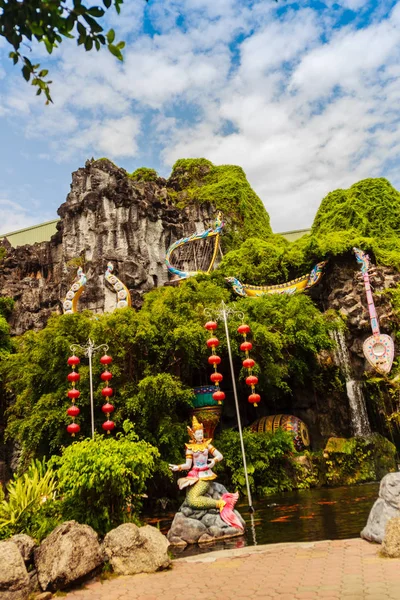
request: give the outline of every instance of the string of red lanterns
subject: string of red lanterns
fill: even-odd
[[[244,341],[241,343],[240,348],[245,354],[246,357],[243,361],[243,367],[248,370],[248,375],[246,378],[246,384],[251,387],[251,393],[248,398],[248,401],[256,407],[257,407],[261,399],[260,395],[257,393],[255,393],[255,386],[258,382],[258,378],[252,374],[252,370],[255,365],[255,361],[249,357],[249,352],[252,348],[252,343],[247,340],[247,335],[250,331],[250,327],[246,324],[241,324],[237,330],[239,334],[243,335]]]
[[[113,393],[113,389],[110,387],[109,383],[112,377],[112,373],[108,370],[108,366],[112,363],[112,357],[106,354],[100,358],[100,362],[104,367],[104,371],[100,374],[101,379],[105,384],[102,390],[102,394],[106,401],[106,402],[102,407],[102,411],[108,419],[102,424],[103,431],[104,430],[109,434],[115,427],[115,423],[109,418],[111,413],[114,411],[114,407],[109,401],[109,399]]]
[[[79,415],[80,409],[75,405],[75,401],[79,398],[80,392],[75,386],[80,379],[80,374],[75,370],[76,366],[80,363],[80,358],[74,355],[69,357],[67,363],[72,368],[72,372],[67,375],[67,379],[72,384],[72,388],[68,390],[68,396],[72,403],[72,404],[67,410],[67,414],[72,418],[72,422],[67,426],[67,430],[73,438],[80,430],[80,426],[75,422],[75,418]]]
[[[203,326],[210,332],[210,336],[207,342],[207,347],[211,349],[212,353],[208,359],[208,363],[214,367],[214,373],[211,374],[210,377],[211,382],[215,385],[217,389],[212,396],[214,400],[221,404],[225,398],[225,393],[219,389],[219,384],[223,379],[223,375],[217,371],[217,367],[221,362],[221,358],[217,355],[215,349],[219,346],[219,341],[217,337],[215,337],[215,331],[217,327],[217,323],[214,321],[209,321]]]

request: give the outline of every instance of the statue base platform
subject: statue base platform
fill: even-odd
[[[245,532],[230,526],[222,520],[218,509],[200,510],[192,509],[185,500],[177,513],[176,513],[167,537],[171,545],[176,546],[185,546],[189,544],[204,544],[239,536],[242,536]],[[220,499],[227,490],[223,485],[211,481],[208,492],[205,495],[216,500]],[[245,523],[239,512],[235,510],[235,513],[245,528]]]

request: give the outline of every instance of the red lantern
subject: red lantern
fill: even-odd
[[[77,432],[78,434],[80,430],[80,426],[76,423],[72,423],[68,425],[67,428],[68,433],[72,434],[74,437]]]
[[[218,403],[222,403],[222,402],[225,398],[225,394],[223,391],[219,390],[215,391],[212,396],[214,400],[218,402]]]
[[[102,381],[107,381],[111,380],[112,377],[112,373],[106,370],[107,371],[102,372],[100,376]]]
[[[75,422],[75,418],[80,414],[80,409],[74,404],[75,400],[79,398],[81,392],[75,388],[75,384],[80,380],[80,374],[75,371],[75,367],[80,363],[80,359],[74,355],[69,357],[67,361],[68,365],[72,368],[72,372],[70,372],[67,376],[68,381],[72,384],[72,388],[68,390],[67,394],[72,402],[72,406],[67,409],[67,415],[72,418],[72,422],[67,427],[67,431],[73,436],[80,431],[80,426]]]
[[[113,412],[114,410],[114,406],[112,404],[108,403],[107,403],[103,405],[102,408],[103,413],[108,414]]]
[[[247,324],[243,324],[239,326],[237,330],[241,335],[245,335],[250,332],[250,328]]]
[[[217,372],[217,367],[221,362],[221,358],[215,353],[215,348],[218,347],[220,342],[213,332],[217,329],[217,322],[213,321],[210,321],[205,324],[205,328],[210,332],[211,337],[207,341],[207,347],[211,349],[212,354],[208,358],[208,363],[214,367],[214,373],[211,374],[210,377],[211,382],[215,384],[216,390],[213,394],[213,399],[221,404],[225,397],[225,394],[219,390],[219,384],[223,379],[223,375]]]
[[[219,341],[216,337],[212,337],[207,340],[207,347],[210,348],[216,347],[219,345]]]
[[[261,398],[259,394],[255,393],[253,393],[249,395],[248,400],[251,404],[252,403],[256,408]]]
[[[246,384],[250,386],[252,392],[249,396],[248,401],[257,407],[258,403],[260,400],[260,395],[254,392],[255,386],[258,382],[258,378],[252,374],[252,370],[256,363],[253,359],[249,357],[249,352],[252,348],[252,343],[247,341],[246,338],[247,334],[250,332],[250,328],[247,324],[243,324],[239,326],[237,331],[243,336],[244,340],[241,344],[240,349],[244,352],[246,356],[242,363],[244,368],[248,370],[248,375],[246,378]]]
[[[74,355],[70,357],[69,357],[67,362],[69,366],[74,367],[80,363],[80,358]]]
[[[220,364],[221,363],[221,359],[218,355],[212,354],[214,355],[209,356],[208,360],[209,364],[216,365]]]
[[[102,428],[106,431],[108,435],[112,429],[113,430],[115,426],[114,422],[108,419],[107,421],[102,424]]]
[[[80,411],[80,410],[77,406],[73,405],[74,406],[69,407],[67,411],[67,414],[72,417],[76,417],[79,415]]]
[[[103,388],[101,393],[102,393],[103,396],[108,397],[112,395],[113,394],[113,390],[112,388],[108,386]]]
[[[80,374],[75,371],[73,371],[67,375],[67,378],[69,382],[74,383],[78,382],[80,379]]]
[[[252,348],[252,344],[253,343],[245,341],[247,342],[243,342],[240,346],[240,349],[245,352],[247,352],[251,350]]]
[[[248,369],[250,369],[255,366],[255,362],[254,360],[250,358],[246,358],[243,362],[243,366]]]
[[[106,365],[111,364],[112,360],[112,357],[108,355],[103,355],[100,359],[100,363],[104,365]]]
[[[223,378],[222,374],[218,373],[219,372],[215,372],[210,375],[210,380],[214,383],[218,383],[223,380]]]

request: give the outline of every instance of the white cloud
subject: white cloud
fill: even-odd
[[[86,53],[69,43],[60,48],[60,59],[52,68],[54,106],[43,108],[19,77],[11,78],[7,102],[1,104],[25,123],[26,136],[48,139],[49,154],[59,161],[77,155],[105,155],[115,159],[159,154],[167,169],[178,157],[204,156],[217,164],[237,163],[244,168],[251,183],[266,205],[275,230],[301,228],[310,224],[322,197],[330,190],[347,186],[361,178],[389,174],[394,176],[393,184],[400,184],[400,179],[394,166],[400,158],[400,128],[398,110],[400,95],[400,5],[396,5],[388,18],[378,15],[366,26],[357,30],[357,17],[354,24],[333,28],[334,16],[341,13],[336,3],[329,0],[327,10],[293,9],[288,1],[283,16],[278,16],[275,2],[255,0],[251,5],[237,0],[166,0],[149,4],[146,10],[155,30],[151,35],[141,32],[143,1],[136,0],[123,8],[122,30],[119,36],[119,20],[115,19],[116,36],[128,39],[124,63],[120,63],[106,51]],[[360,14],[367,9],[360,0],[342,0],[339,5]]]

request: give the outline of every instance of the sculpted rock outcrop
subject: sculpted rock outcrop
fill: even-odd
[[[168,181],[162,178],[147,182],[135,182],[125,170],[118,167],[108,160],[87,161],[84,168],[78,169],[72,176],[71,190],[58,212],[61,218],[57,226],[58,231],[49,242],[7,249],[7,255],[0,263],[0,287],[2,296],[11,296],[16,302],[11,321],[12,332],[19,335],[30,329],[41,329],[52,312],[61,313],[63,300],[76,274],[77,267],[82,266],[88,278],[88,284],[79,301],[79,310],[89,309],[95,312],[111,311],[115,305],[115,296],[104,284],[104,273],[109,260],[114,264],[116,274],[130,290],[134,306],[140,306],[142,293],[168,282],[168,274],[164,263],[166,250],[174,241],[195,231],[201,231],[209,227],[215,219],[215,208],[208,202],[190,203],[183,209],[176,208],[168,197]]]
[[[120,575],[131,575],[139,573],[148,573],[167,568],[171,562],[167,552],[169,544],[167,540],[158,529],[150,526],[138,527],[132,523],[125,523],[111,531],[105,536],[103,546],[105,554],[110,562],[114,572]]]
[[[3,600],[26,600],[29,595],[29,577],[24,562],[17,545],[9,541],[7,542],[0,542],[0,598]]]
[[[40,586],[44,591],[61,589],[92,572],[103,563],[103,555],[96,532],[89,526],[80,524],[75,521],[69,521],[61,524],[44,540],[39,548],[35,550],[34,557]]]
[[[400,517],[400,472],[386,474],[381,481],[379,493],[379,497],[373,506],[369,515],[367,523],[365,527],[361,532],[361,537],[367,540],[379,543],[383,542],[387,525],[391,519]]]

